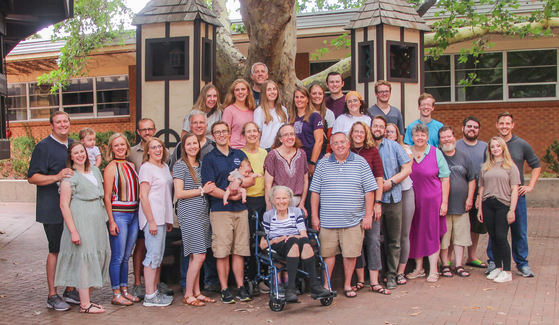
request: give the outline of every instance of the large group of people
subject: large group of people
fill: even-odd
[[[29,182],[37,185],[37,221],[43,223],[49,246],[47,262],[48,307],[61,311],[70,309],[68,303],[78,304],[82,313],[103,313],[104,307],[90,301],[92,289],[110,281],[114,295],[110,303],[126,307],[142,300],[145,307],[171,305],[174,292],[160,280],[166,233],[172,230],[175,216],[181,232],[181,283],[184,304],[199,307],[217,301],[203,294],[202,290],[220,292],[223,303],[251,300],[245,278],[254,279],[256,272],[251,242],[256,228],[249,217],[257,211],[272,248],[286,259],[286,270],[278,278],[287,302],[297,302],[296,275],[300,266],[309,272],[312,293],[321,298],[331,293],[321,283],[315,268],[314,252],[306,233],[309,226],[320,233],[321,252],[331,277],[338,254],[342,254],[344,295],[352,299],[363,288],[368,274],[371,291],[385,295],[412,279],[426,277],[426,282],[437,282],[440,277],[470,276],[464,265],[486,269],[487,278],[496,282],[512,282],[511,251],[507,238],[510,227],[512,235],[512,255],[520,276],[534,277],[528,261],[526,194],[534,189],[541,167],[529,143],[512,134],[514,123],[512,114],[505,112],[496,117],[499,135],[486,143],[478,139],[481,123],[475,116],[464,119],[461,139],[457,140],[454,129],[430,117],[435,108],[435,98],[426,92],[418,98],[419,119],[405,127],[400,109],[390,105],[391,83],[382,80],[375,83],[376,103],[370,107],[357,90],[342,94],[343,77],[334,71],[325,78],[330,97],[319,84],[295,89],[291,103],[284,103],[277,83],[268,79],[268,68],[261,62],[252,67],[253,86],[242,78],[234,81],[222,104],[217,89],[211,84],[204,86],[193,109],[186,115],[180,141],[172,154],[155,134],[155,123],[149,118],[140,119],[136,128],[141,142],[131,147],[125,136],[117,132],[110,137],[105,159],[109,162],[102,174],[92,129],[80,131],[80,142],[69,139],[70,118],[64,111],[55,112],[50,119],[52,133],[38,144],[30,161]],[[480,234],[489,233],[488,263],[475,256]],[[529,185],[524,185],[523,167],[525,160],[532,169]],[[134,287],[129,291],[129,261],[133,257]],[[57,293],[56,286],[67,286],[61,298]],[[230,289],[229,275],[232,270],[235,290]],[[264,240],[255,244],[264,249],[269,244]],[[454,273],[451,267],[453,252],[455,257]],[[269,290],[264,283],[256,289]]]

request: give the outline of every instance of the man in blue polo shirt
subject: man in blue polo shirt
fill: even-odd
[[[217,261],[218,274],[221,285],[221,298],[224,303],[235,303],[235,299],[228,288],[228,278],[230,269],[229,260],[229,255],[233,255],[231,264],[237,285],[237,298],[243,301],[249,301],[250,297],[244,285],[244,256],[250,256],[248,212],[245,204],[241,200],[241,194],[237,192],[240,186],[246,188],[254,185],[255,181],[253,177],[240,178],[229,184],[228,177],[230,172],[238,168],[243,160],[248,158],[243,151],[229,147],[230,127],[226,122],[218,121],[213,124],[211,130],[217,146],[205,156],[202,165],[202,183],[214,182],[218,188],[209,193],[210,213],[210,221],[213,233],[212,242],[212,250]],[[223,205],[223,196],[228,186],[230,191],[229,204]]]
[[[438,148],[439,142],[438,133],[439,129],[443,127],[442,123],[436,120],[432,119],[431,115],[435,108],[435,99],[430,93],[424,93],[419,96],[418,102],[418,108],[420,112],[420,118],[417,120],[409,124],[406,131],[404,142],[412,147],[414,144],[411,131],[414,125],[421,123],[426,125],[429,130],[429,135],[428,144]]]
[[[352,289],[351,280],[356,264],[356,260],[361,254],[364,230],[371,229],[373,218],[373,208],[375,192],[378,188],[370,167],[364,158],[351,152],[349,142],[345,133],[339,132],[332,135],[331,142],[333,153],[330,157],[321,159],[317,164],[311,185],[312,225],[314,229],[320,231],[321,252],[331,277],[335,263],[335,255],[342,253],[345,272],[344,290],[347,297],[352,298],[356,296],[356,292]],[[320,206],[320,219],[319,216],[319,204]]]
[[[57,261],[64,224],[64,220],[60,208],[60,199],[57,182],[60,182],[64,177],[69,178],[74,174],[73,169],[66,167],[67,149],[69,144],[73,140],[68,138],[70,127],[70,119],[67,113],[58,110],[50,116],[51,134],[37,144],[32,154],[28,172],[28,182],[37,186],[36,221],[42,223],[48,240],[49,250],[46,266],[49,295],[47,301],[47,307],[60,311],[70,310],[68,303],[80,304],[80,299],[76,289],[67,287],[63,295],[65,303],[57,293],[54,283]]]

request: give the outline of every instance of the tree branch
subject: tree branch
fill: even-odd
[[[425,0],[416,11],[419,16],[421,17],[435,4],[437,0]]]
[[[339,61],[339,62],[322,71],[301,81],[305,87],[309,87],[311,85],[316,83],[320,84],[324,88],[326,88],[326,79],[327,75],[331,72],[337,72],[341,74],[343,79],[348,78],[351,74],[351,57],[349,57]]]

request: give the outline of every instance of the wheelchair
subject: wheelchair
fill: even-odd
[[[258,214],[256,214],[256,219],[255,254],[258,271],[263,266],[267,266],[269,271],[267,275],[263,275],[258,272],[255,277],[254,282],[250,283],[248,287],[252,287],[261,281],[267,281],[270,285],[270,294],[269,306],[272,311],[277,312],[282,311],[286,304],[285,297],[279,293],[279,279],[280,273],[286,269],[285,257],[279,256],[276,252],[271,249],[270,241],[261,225]],[[315,300],[319,299],[323,306],[328,306],[332,304],[334,297],[338,297],[336,291],[331,291],[331,285],[327,267],[320,253],[320,243],[317,231],[309,228],[307,230],[309,240],[311,241],[319,270],[317,272],[318,279],[324,286],[325,280],[330,290],[330,296],[319,298],[316,294],[311,294],[311,298]],[[298,269],[298,288],[302,294],[305,290],[305,283],[304,279],[308,278],[309,274],[303,270]],[[259,248],[260,237],[264,237],[268,244],[268,248],[263,250]]]

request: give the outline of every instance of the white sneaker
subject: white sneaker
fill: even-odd
[[[486,278],[489,280],[493,280],[502,272],[501,270],[496,268],[497,269],[495,269],[488,274]]]
[[[499,273],[499,274],[493,281],[497,283],[501,283],[508,282],[512,281],[512,273],[510,272],[503,271]]]

